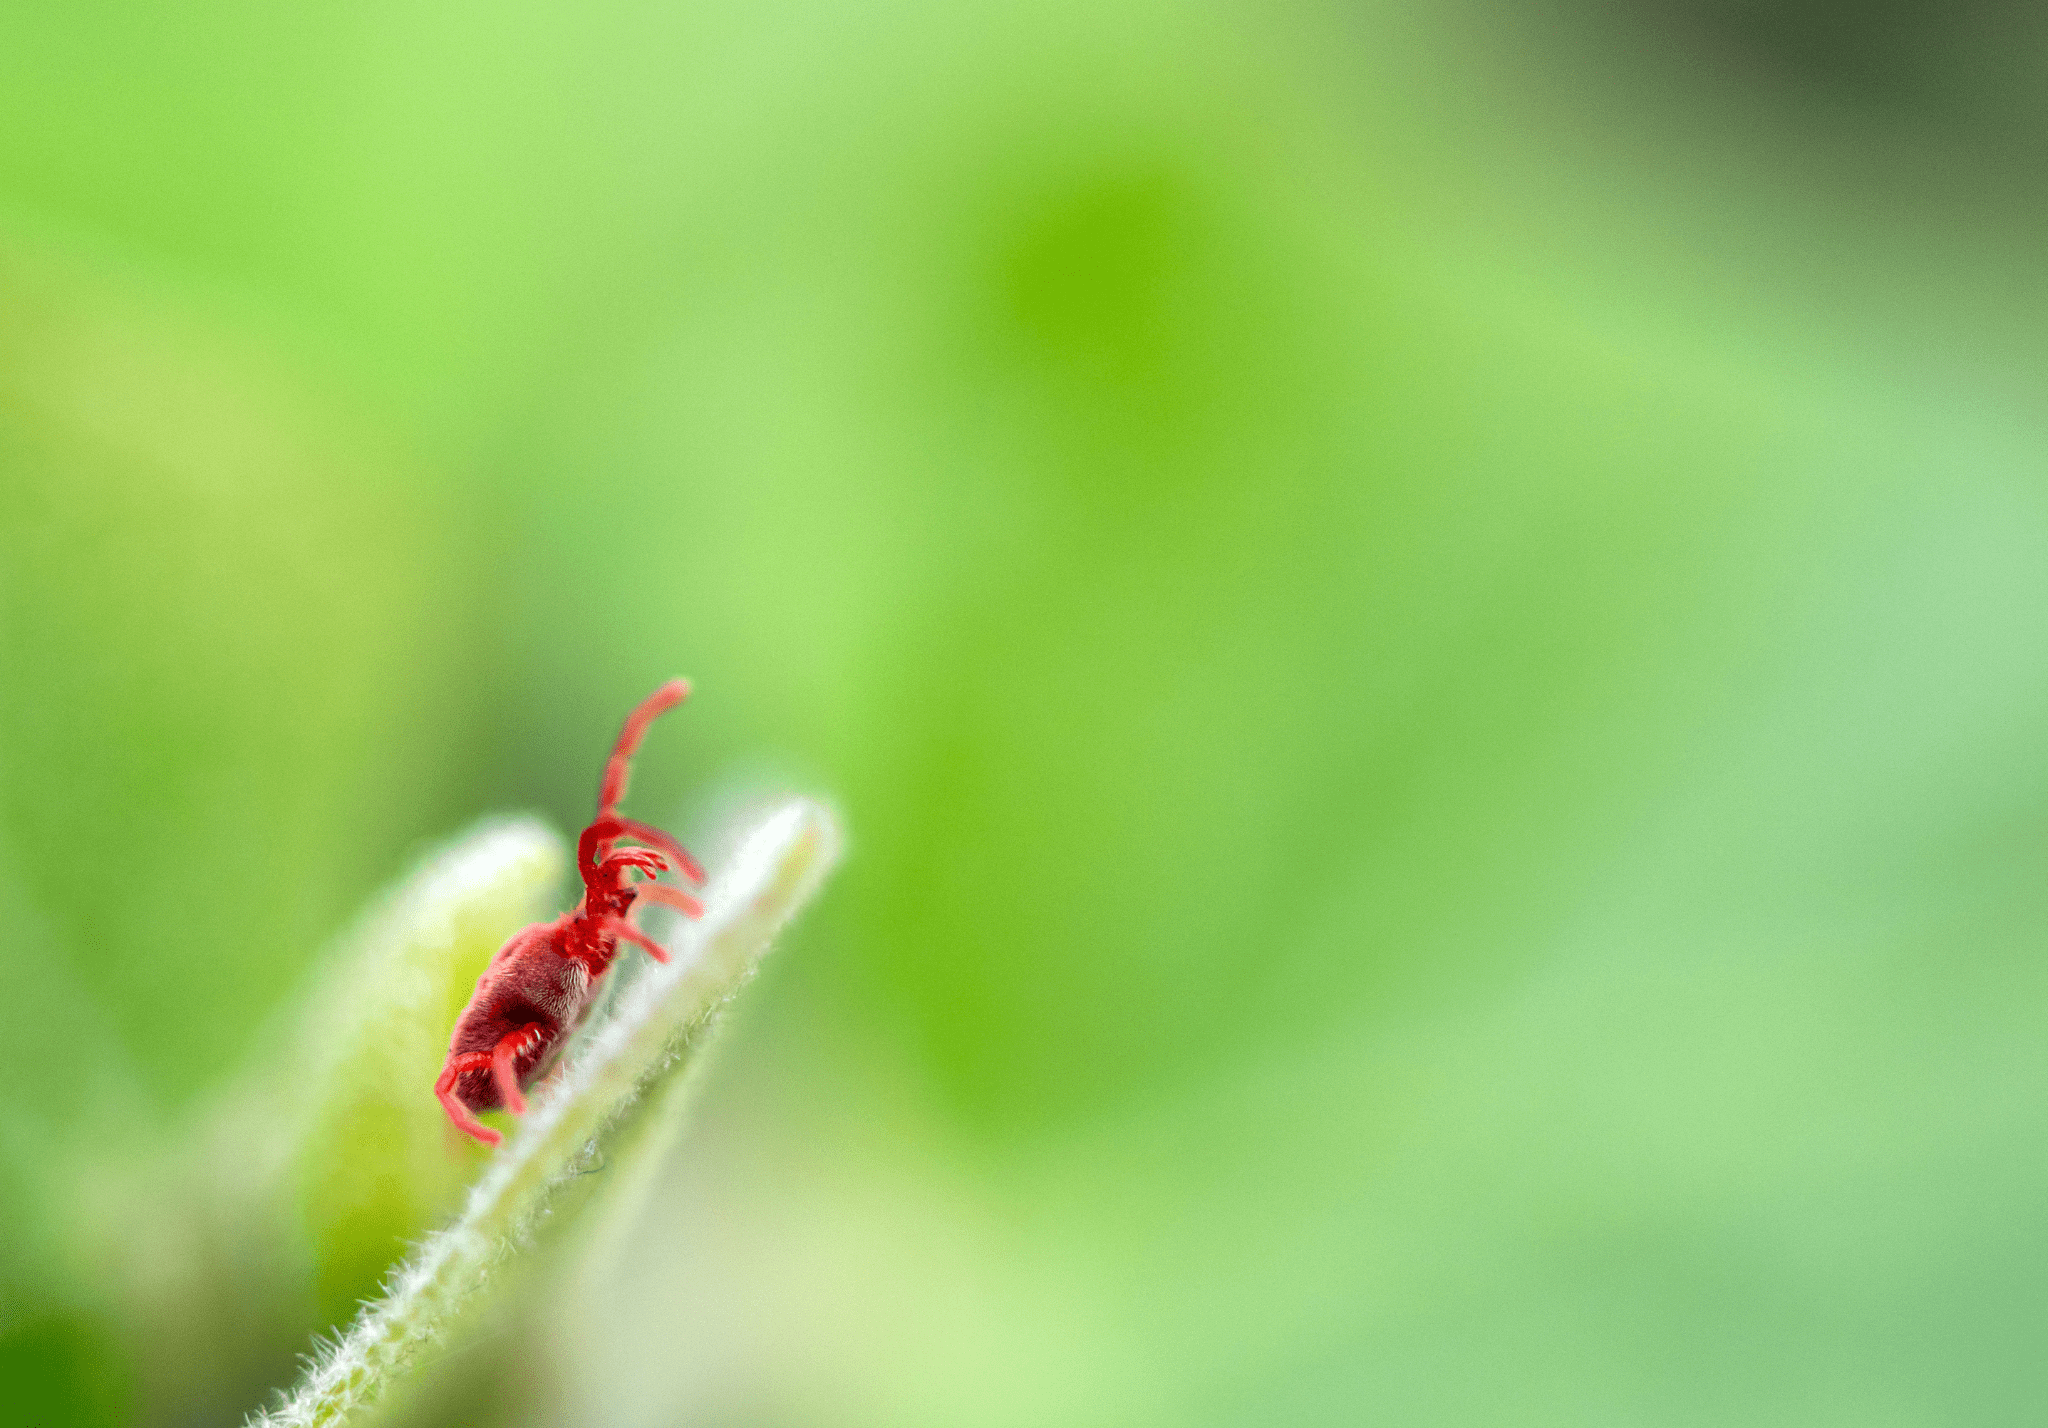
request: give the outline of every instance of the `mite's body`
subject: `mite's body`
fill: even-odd
[[[532,925],[515,934],[494,957],[452,1032],[449,1055],[434,1089],[454,1124],[486,1144],[497,1145],[501,1134],[477,1121],[474,1111],[502,1106],[518,1115],[526,1111],[522,1088],[531,1082],[556,1041],[576,1027],[623,940],[634,943],[662,962],[667,953],[629,921],[635,903],[651,899],[699,916],[702,906],[685,892],[651,880],[670,867],[701,883],[704,876],[693,858],[668,833],[617,815],[632,757],[650,721],[688,696],[688,684],[675,679],[654,692],[628,716],[605,770],[596,820],[581,833],[576,864],[586,890],[575,908],[552,922]],[[621,838],[652,846],[613,847]]]

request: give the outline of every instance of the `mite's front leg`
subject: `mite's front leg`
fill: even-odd
[[[640,899],[664,904],[677,909],[692,918],[700,918],[704,910],[702,902],[693,896],[669,885],[655,882],[637,884],[635,890]]]
[[[605,931],[641,947],[658,962],[666,963],[670,960],[668,952],[625,919],[614,917],[602,924]]]
[[[651,825],[604,810],[584,831],[579,840],[578,858],[580,867],[594,867],[601,857],[599,847],[621,836],[634,838],[651,846],[668,857],[672,864],[689,879],[700,885],[706,880],[701,865],[672,835]]]

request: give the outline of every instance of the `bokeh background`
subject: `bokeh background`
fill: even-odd
[[[831,795],[853,835],[842,874],[750,995],[622,1259],[590,1274],[420,1421],[642,1425],[2001,1424],[2048,1418],[2048,97],[2048,26],[2037,6],[1921,0],[1372,0],[1344,6],[1110,0],[275,4],[76,0],[0,6],[0,1261],[0,1421],[233,1424],[373,1282],[391,1235],[163,1378],[118,1270],[63,1229],[100,1158],[162,1153],[302,989],[324,946],[427,844],[498,808],[580,825],[617,718],[662,677],[688,672],[700,695],[649,740],[636,806],[707,818],[716,790],[778,783]]]

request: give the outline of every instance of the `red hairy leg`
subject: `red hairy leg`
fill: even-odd
[[[630,762],[644,736],[647,726],[657,717],[686,699],[691,689],[686,680],[674,679],[660,686],[628,715],[605,769],[599,803],[599,815],[610,813],[623,798],[630,770]]]
[[[525,1115],[527,1107],[514,1070],[514,1063],[517,1057],[533,1047],[544,1034],[544,1028],[538,1023],[529,1023],[505,1035],[488,1055],[489,1063],[503,1106],[514,1115]]]
[[[616,874],[627,868],[636,868],[654,878],[671,867],[668,860],[660,854],[650,849],[636,847],[616,848],[606,855],[595,869],[599,872]]]
[[[461,1073],[491,1064],[490,1053],[475,1052],[450,1056],[435,1086],[435,1092],[452,1122],[460,1129],[488,1146],[495,1146],[503,1140],[501,1133],[481,1123],[468,1106],[454,1095],[454,1083]]]
[[[615,935],[623,940],[631,941],[645,950],[658,962],[667,963],[670,959],[667,951],[623,918],[612,918],[603,923],[602,930]]]
[[[701,917],[704,907],[700,900],[672,886],[655,882],[637,885],[636,892],[641,899],[660,903],[674,908],[693,918]]]
[[[691,880],[699,884],[705,881],[703,869],[672,835],[651,825],[611,813],[601,813],[581,834],[578,847],[579,871],[594,868],[609,851],[608,844],[620,836],[630,837],[653,846]]]
[[[700,864],[672,835],[652,825],[613,814],[621,831],[626,835],[653,846],[666,855],[683,874],[699,885],[706,881],[706,876]]]

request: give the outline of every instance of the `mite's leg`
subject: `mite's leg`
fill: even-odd
[[[639,898],[656,902],[675,908],[693,918],[701,917],[704,910],[703,904],[696,898],[671,886],[655,882],[648,882],[637,885],[635,890]]]
[[[435,1092],[452,1122],[461,1130],[487,1145],[496,1146],[502,1139],[501,1133],[479,1122],[468,1106],[454,1095],[455,1080],[464,1072],[489,1065],[491,1057],[486,1053],[476,1052],[450,1056],[435,1086]]]
[[[497,1044],[487,1059],[502,1102],[508,1111],[516,1115],[525,1115],[527,1108],[526,1101],[519,1087],[514,1066],[516,1058],[537,1046],[546,1032],[539,1023],[530,1023],[506,1034]]]
[[[631,837],[651,846],[669,858],[684,875],[700,885],[706,880],[702,867],[673,836],[656,827],[612,813],[602,813],[580,834],[578,851],[579,869],[587,879],[590,870],[595,869],[610,850],[610,842],[621,836]]]
[[[643,948],[658,962],[666,963],[670,960],[667,951],[623,918],[612,918],[603,923],[603,930],[615,935],[623,940],[630,941]]]
[[[625,869],[638,869],[652,878],[669,869],[671,864],[665,856],[651,849],[634,846],[614,849],[603,856],[596,866],[597,873],[622,880]]]
[[[601,787],[599,813],[608,813],[623,799],[631,761],[651,721],[684,700],[690,692],[689,683],[677,678],[662,685],[629,714],[606,766]]]
[[[655,848],[668,856],[682,873],[695,883],[701,885],[706,881],[704,870],[694,857],[670,834],[652,825],[616,815],[612,815],[623,833]]]

